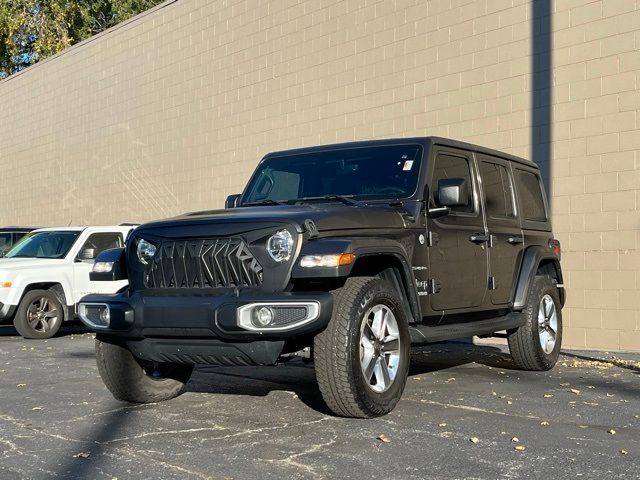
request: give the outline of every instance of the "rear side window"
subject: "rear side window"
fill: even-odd
[[[517,187],[522,213],[522,217],[526,220],[540,222],[544,222],[548,221],[541,184],[539,176],[531,172],[520,170],[516,170],[516,177]]]
[[[482,161],[480,167],[483,187],[485,194],[486,208],[489,216],[495,218],[513,218],[515,214],[512,183],[507,168],[503,165],[490,162]]]
[[[440,179],[455,178],[461,178],[465,180],[469,194],[469,201],[467,205],[450,209],[454,212],[474,213],[473,186],[470,168],[468,159],[460,156],[445,154],[438,154],[435,161],[431,188],[432,196],[435,195],[438,189],[438,182]],[[436,204],[435,199],[431,198],[434,205]]]

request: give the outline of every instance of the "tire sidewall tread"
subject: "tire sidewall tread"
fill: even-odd
[[[559,297],[556,282],[547,276],[536,276],[534,280],[528,295],[527,305],[521,314],[525,316],[526,322],[508,335],[508,343],[512,357],[517,366],[523,370],[540,371],[550,370],[556,363],[559,357],[562,341],[562,316]],[[540,344],[538,328],[538,311],[542,297],[547,294],[551,296],[555,304],[558,323],[558,331],[556,337],[556,343],[553,350],[550,354],[545,353]]]
[[[392,285],[378,277],[357,277],[348,279],[342,288],[334,292],[334,313],[326,329],[315,337],[314,344],[314,355],[316,374],[321,392],[325,401],[331,410],[338,415],[349,417],[368,418],[384,415],[390,412],[398,402],[405,387],[409,364],[409,338],[407,321],[403,306],[399,296]],[[381,393],[374,392],[369,386],[362,375],[359,352],[360,344],[360,330],[365,312],[374,305],[382,303],[391,308],[397,320],[400,334],[401,356],[395,380],[389,389]]]

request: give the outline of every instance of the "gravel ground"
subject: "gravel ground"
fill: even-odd
[[[1,327],[0,336],[0,479],[46,478],[141,479],[397,478],[406,479],[433,478],[640,478],[640,355],[612,355],[590,352],[566,352],[552,372],[536,373],[515,370],[502,346],[441,343],[415,352],[404,398],[392,414],[376,420],[355,420],[332,417],[325,409],[315,382],[313,368],[298,361],[275,367],[237,368],[197,367],[185,395],[163,404],[133,405],[115,401],[100,381],[94,359],[92,335],[72,326],[62,336],[46,341],[27,341],[17,336],[12,328]]]

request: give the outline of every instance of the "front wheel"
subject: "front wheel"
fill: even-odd
[[[146,365],[138,361],[134,355],[124,346],[105,342],[96,338],[95,347],[97,364],[100,375],[104,383],[116,399],[129,402],[140,403],[152,403],[171,399],[183,393],[193,370],[194,366],[187,364],[175,364],[167,363]]]
[[[326,329],[315,337],[314,344],[314,356],[316,375],[323,398],[330,409],[337,415],[358,418],[368,418],[382,416],[393,410],[402,395],[408,374],[410,344],[407,320],[402,303],[393,286],[378,277],[358,277],[348,279],[344,286],[334,294],[333,315]]]
[[[525,316],[526,321],[524,325],[508,333],[508,342],[511,354],[515,364],[523,370],[540,371],[549,370],[556,364],[560,353],[562,337],[562,316],[558,291],[556,284],[552,279],[546,276],[536,276],[530,290],[526,309],[520,314]]]
[[[63,306],[53,290],[31,290],[26,293],[21,300],[14,319],[14,326],[20,335],[27,339],[45,339],[53,337],[60,330],[64,317]]]

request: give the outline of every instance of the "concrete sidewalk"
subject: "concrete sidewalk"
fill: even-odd
[[[640,478],[640,355],[609,355],[569,351],[552,372],[536,373],[514,370],[502,347],[442,343],[416,353],[404,397],[392,414],[376,420],[350,420],[328,415],[315,383],[313,368],[296,361],[279,367],[241,368],[198,367],[186,394],[167,403],[148,405],[129,405],[114,400],[99,379],[94,359],[92,335],[75,330],[48,341],[25,341],[11,329],[1,327],[0,336],[0,479],[44,478],[139,479],[397,478],[402,479],[435,478]],[[382,434],[391,441],[386,444],[377,438]]]

